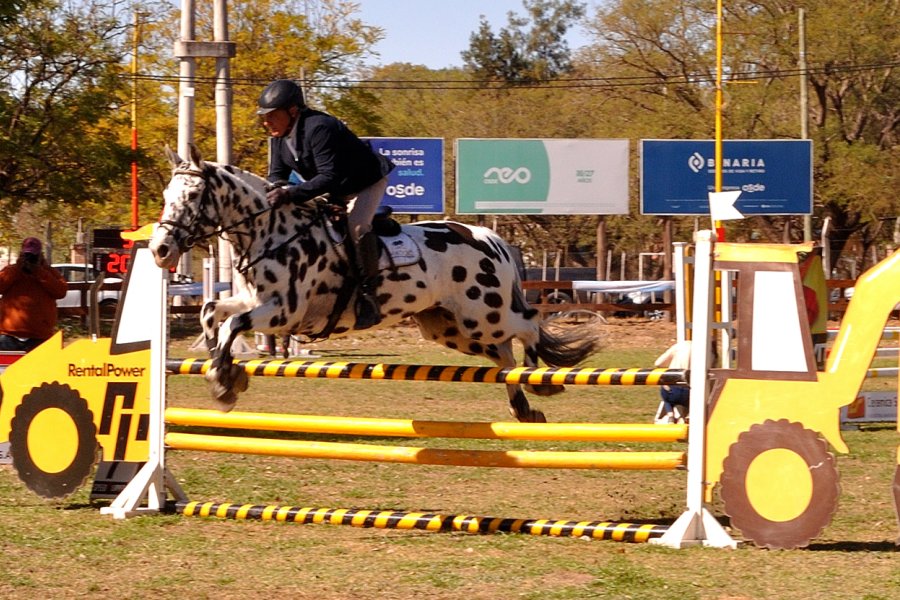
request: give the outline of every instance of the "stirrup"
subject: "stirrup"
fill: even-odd
[[[359,330],[371,328],[381,322],[380,310],[377,301],[373,298],[371,294],[360,293],[357,298],[355,305],[355,309],[356,319],[354,329]]]

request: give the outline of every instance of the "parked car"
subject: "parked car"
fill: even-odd
[[[65,308],[79,308],[88,304],[89,298],[83,304],[82,297],[85,286],[80,285],[74,286],[70,284],[84,284],[91,285],[100,275],[99,271],[90,265],[69,263],[62,263],[51,265],[58,270],[71,286],[65,297],[57,301],[57,306]],[[115,312],[120,296],[120,290],[100,289],[97,295],[97,301],[103,315]],[[122,279],[115,277],[106,277],[103,283],[121,283]]]

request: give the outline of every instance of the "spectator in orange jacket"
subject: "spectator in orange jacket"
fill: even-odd
[[[9,265],[0,272],[0,351],[29,351],[48,339],[55,333],[58,316],[56,300],[65,297],[68,286],[61,274],[47,263],[43,255],[41,241],[31,236],[24,240],[17,263]]]

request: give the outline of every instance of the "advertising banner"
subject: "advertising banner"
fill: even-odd
[[[582,214],[599,215],[628,213],[628,140],[524,139],[458,139],[457,144],[457,214],[549,214],[565,215]]]
[[[374,149],[391,160],[397,166],[389,176],[388,187],[382,204],[391,206],[395,213],[410,214],[444,214],[444,171],[443,138],[366,138]]]
[[[722,191],[741,191],[735,208],[745,215],[789,215],[812,214],[812,142],[808,140],[724,140],[723,144],[722,177]],[[641,213],[651,215],[709,215],[709,193],[715,191],[715,142],[711,140],[641,140]]]

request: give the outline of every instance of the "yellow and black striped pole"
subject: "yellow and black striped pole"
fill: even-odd
[[[302,361],[282,359],[254,359],[233,361],[250,376],[349,379],[464,382],[545,385],[632,385],[636,386],[687,385],[689,371],[682,369],[648,368],[580,368],[456,366],[362,363],[335,361]],[[166,370],[172,374],[205,374],[212,365],[212,359],[187,359],[173,358],[166,360]]]
[[[166,504],[166,512],[183,515],[239,520],[257,520],[308,524],[313,523],[351,526],[365,528],[416,530],[435,532],[461,532],[477,534],[498,533],[519,533],[540,536],[573,537],[630,542],[646,542],[651,539],[661,537],[668,529],[668,525],[566,520],[502,518],[388,510],[318,508],[271,505],[181,501],[171,501]]]

